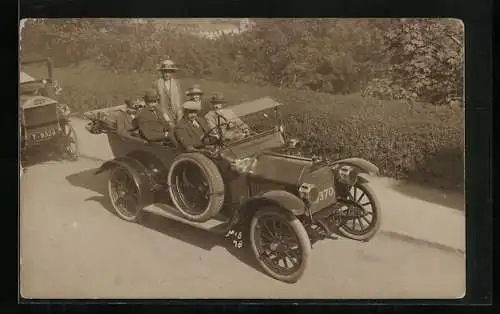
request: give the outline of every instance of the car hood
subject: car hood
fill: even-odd
[[[43,96],[39,96],[21,95],[20,98],[20,104],[23,109],[26,109],[36,107],[44,106],[52,104],[56,104],[59,102],[51,98]]]
[[[251,176],[259,180],[269,181],[282,184],[291,185],[297,185],[305,173],[309,172],[313,163],[311,159],[298,157],[289,155],[270,152],[262,153],[255,156],[255,162],[252,168]]]
[[[334,187],[334,174],[330,167],[322,165],[315,164],[312,159],[283,154],[273,153],[267,152],[254,157],[255,159],[251,166],[249,176],[253,179],[255,183],[261,184],[270,183],[281,185],[297,193],[300,186],[304,183],[312,184],[320,191],[324,193],[310,205],[311,212],[316,212],[334,203],[336,199]]]

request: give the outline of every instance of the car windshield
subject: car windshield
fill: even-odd
[[[216,111],[211,111],[205,116],[209,123],[212,127],[216,126],[219,121],[222,123],[229,123],[233,129],[247,129],[255,133],[260,133],[274,128],[278,122],[275,110],[281,105],[270,97],[264,97],[258,99],[246,102],[236,105],[229,106]],[[224,126],[224,131],[229,131],[225,128]]]
[[[20,72],[20,83],[22,84],[31,82],[35,81],[35,78],[28,74],[24,72]]]

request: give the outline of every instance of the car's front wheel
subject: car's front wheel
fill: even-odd
[[[303,225],[299,219],[290,213],[279,208],[270,207],[258,210],[252,218],[250,225],[250,241],[252,250],[260,265],[268,275],[276,279],[284,282],[293,283],[297,282],[302,276],[307,267],[311,250],[311,244],[307,233]]]
[[[346,205],[348,205],[348,214],[340,216],[340,224],[338,230],[341,236],[355,240],[366,242],[373,238],[380,229],[381,221],[381,208],[380,203],[373,190],[367,183],[355,184],[350,188]]]

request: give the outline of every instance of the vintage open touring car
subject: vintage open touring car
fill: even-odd
[[[50,147],[51,150],[55,149],[59,153],[65,158],[72,159],[76,159],[78,155],[78,145],[75,131],[70,123],[69,116],[71,112],[68,106],[59,102],[56,97],[61,90],[53,78],[52,62],[50,58],[45,59],[27,60],[21,62],[20,81],[20,109],[19,113],[20,129],[21,159],[27,158],[27,152],[34,148]],[[35,78],[26,72],[25,68],[30,66],[41,67],[47,72],[40,78]]]
[[[93,134],[106,133],[115,158],[105,162],[95,173],[109,171],[108,184],[109,198],[116,214],[124,220],[137,223],[145,211],[154,213],[208,231],[236,237],[233,241],[239,247],[246,243],[238,240],[248,239],[250,246],[262,269],[270,276],[285,282],[296,282],[303,274],[307,266],[312,246],[318,240],[333,237],[334,233],[359,241],[368,241],[378,232],[381,220],[380,206],[376,196],[368,184],[369,173],[378,173],[378,167],[363,159],[353,158],[336,161],[303,157],[293,153],[293,144],[298,142],[288,138],[280,114],[279,103],[267,97],[221,109],[216,112],[217,123],[215,128],[205,134],[202,141],[207,144],[197,152],[184,152],[174,135],[160,143],[149,143],[139,135],[123,136],[115,132],[112,123],[114,111],[110,109],[89,111],[85,115],[90,121],[86,128]],[[223,133],[236,127],[248,130],[238,137],[226,138]],[[115,114],[124,114],[118,109]]]

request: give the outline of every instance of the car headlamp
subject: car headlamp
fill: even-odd
[[[336,169],[337,173],[337,179],[339,183],[345,184],[349,186],[356,184],[358,176],[358,171],[357,173],[356,168],[348,165],[344,165]]]
[[[299,191],[299,197],[304,200],[308,202],[310,204],[314,203],[317,199],[319,194],[319,192],[317,188],[314,184],[307,183],[303,183],[299,188],[298,193]]]

